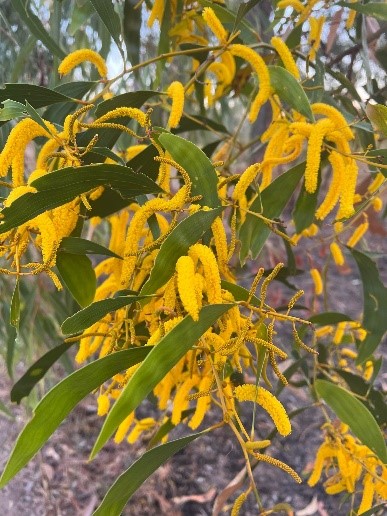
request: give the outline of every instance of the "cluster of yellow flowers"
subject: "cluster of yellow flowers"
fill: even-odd
[[[373,501],[382,502],[387,499],[387,467],[368,447],[362,444],[349,433],[348,425],[341,424],[337,427],[331,424],[324,425],[325,439],[317,453],[316,460],[312,474],[307,482],[311,487],[315,486],[320,479],[323,472],[328,479],[324,482],[325,489],[328,494],[335,494],[344,492],[353,493],[358,489],[360,481],[362,485],[362,496],[360,505],[356,513],[360,515],[372,508]]]

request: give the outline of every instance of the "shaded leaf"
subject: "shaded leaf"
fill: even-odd
[[[381,431],[375,419],[366,407],[348,391],[330,382],[323,380],[316,380],[315,384],[315,388],[319,396],[323,398],[330,407],[336,414],[341,421],[348,425],[354,434],[360,441],[371,449],[383,462],[387,462],[387,448]]]
[[[134,107],[139,108],[151,97],[156,95],[160,95],[160,92],[149,90],[145,91],[141,91],[130,92],[118,95],[110,99],[104,101],[98,104],[95,115],[98,118],[111,111],[116,108],[123,107]]]
[[[0,122],[5,121],[11,120],[18,117],[25,116],[26,114],[26,109],[25,105],[24,105],[19,102],[7,99],[2,102],[4,107],[0,109]]]
[[[7,418],[11,419],[15,419],[15,417],[13,414],[4,403],[0,400],[0,412],[1,412],[6,415]]]
[[[5,100],[10,99],[24,104],[26,99],[35,109],[57,103],[72,101],[70,97],[57,91],[40,86],[26,84],[6,83],[4,88],[0,88],[0,101],[2,104]]]
[[[234,305],[228,304],[204,306],[200,312],[198,321],[193,321],[191,317],[187,316],[179,323],[154,346],[149,354],[139,367],[133,374],[107,416],[90,456],[92,458],[98,453],[125,417],[133,411],[182,357],[186,354],[205,331],[222,315]]]
[[[61,327],[63,334],[74,334],[82,331],[101,319],[109,313],[142,299],[144,296],[132,296],[118,296],[114,298],[110,298],[103,300],[94,302],[82,310],[67,318],[63,323]]]
[[[387,21],[387,7],[385,3],[381,2],[382,3],[370,2],[366,4],[361,4],[360,2],[354,3],[346,2],[342,1],[337,4],[343,7],[348,7],[349,9],[354,10],[363,14]]]
[[[119,516],[129,500],[136,491],[151,474],[172,456],[196,439],[209,431],[203,431],[161,445],[146,452],[123,473],[117,479],[108,491],[99,507],[94,511],[93,516],[103,516],[108,514],[110,516]]]
[[[27,0],[12,0],[12,5],[28,28],[35,37],[43,43],[47,48],[49,50],[58,57],[62,59],[67,56],[65,53],[45,29],[39,17],[34,14],[30,8],[30,2]]]
[[[20,320],[20,297],[19,280],[17,279],[13,293],[11,301],[10,310],[10,324],[16,328],[17,329],[18,329]]]
[[[0,479],[0,487],[4,487],[29,461],[33,457],[72,410],[85,396],[116,374],[142,361],[151,349],[143,347],[129,350],[120,351],[97,360],[73,373],[59,383],[48,392],[35,408],[33,417],[26,425],[20,434]]]
[[[257,197],[250,207],[250,211],[259,213],[262,202],[263,210],[262,215],[270,219],[279,217],[292,195],[305,170],[305,162],[292,168],[277,178],[266,188],[262,191],[261,195]],[[270,228],[260,219],[249,213],[248,213],[244,222],[239,231],[239,235],[241,242],[240,259],[243,264],[250,253],[253,259],[257,257],[270,233]]]
[[[302,87],[289,71],[284,68],[277,66],[268,66],[270,77],[271,85],[278,97],[298,112],[304,115],[309,121],[313,122],[314,118],[308,99]]]
[[[59,249],[59,251],[63,251],[72,254],[82,255],[87,254],[93,254],[114,257],[119,259],[123,258],[109,249],[99,244],[82,238],[76,237],[64,237],[61,242]]]
[[[36,361],[26,372],[13,386],[10,395],[11,401],[19,404],[23,398],[29,395],[33,388],[45,375],[48,370],[74,343],[65,343],[65,342],[51,349]]]
[[[133,66],[139,63],[140,45],[140,33],[142,18],[142,14],[141,5],[139,5],[137,0],[125,0],[124,6],[123,25],[123,34],[129,60]],[[134,7],[137,5],[136,10]]]
[[[352,321],[353,319],[345,314],[337,312],[323,312],[325,313],[318,314],[310,317],[309,321],[316,325],[323,326],[331,324],[335,324],[346,321]]]
[[[363,310],[362,327],[369,332],[366,338],[360,345],[357,361],[357,364],[361,364],[370,357],[378,345],[387,328],[387,320],[385,310],[387,303],[387,289],[383,284],[379,276],[379,272],[374,261],[364,254],[352,248],[349,248],[358,266],[363,286],[363,301],[364,305]]]
[[[182,256],[187,254],[189,248],[198,241],[211,226],[212,222],[222,213],[222,208],[218,208],[210,211],[199,211],[193,214],[182,221],[175,227],[162,244],[156,258],[149,278],[140,291],[142,295],[153,294],[170,279],[175,271],[176,261]]]
[[[29,102],[26,99],[26,110],[30,118],[33,120],[44,129],[48,133],[52,135],[51,131],[50,130],[47,126],[46,124],[41,117]]]
[[[97,187],[106,185],[118,190],[123,197],[131,198],[144,193],[156,193],[162,190],[153,181],[144,175],[133,172],[130,168],[112,164],[96,164],[77,167],[69,167],[53,172],[35,180],[31,184],[38,192],[25,194],[14,201],[11,206],[2,210],[3,218],[0,225],[0,232],[5,232],[24,223],[38,215],[48,210],[64,204]]]
[[[120,39],[121,29],[121,23],[118,14],[115,12],[113,3],[109,0],[90,0],[90,1],[101,20],[108,30],[113,39],[117,46],[121,54],[123,55]]]
[[[62,252],[57,255],[56,265],[62,280],[73,297],[78,303],[82,307],[89,305],[94,299],[96,288],[96,275],[90,260],[87,256]]]
[[[234,33],[238,27],[238,26],[248,12],[260,2],[260,0],[248,0],[247,2],[243,2],[238,8],[238,10],[235,19],[233,30]]]
[[[214,167],[208,157],[194,144],[178,136],[172,134],[164,133],[159,136],[159,141],[167,151],[171,154],[172,158],[186,170],[192,182],[191,196],[201,195],[202,199],[197,202],[201,205],[215,208],[219,206],[220,202],[217,191],[217,176]]]

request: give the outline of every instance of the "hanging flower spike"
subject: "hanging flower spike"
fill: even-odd
[[[365,216],[365,221],[358,226],[352,235],[348,240],[346,245],[349,247],[353,247],[357,244],[367,231],[369,227],[368,219],[366,215]]]
[[[311,131],[308,144],[307,153],[305,175],[305,188],[308,193],[313,193],[316,191],[318,182],[318,172],[320,167],[322,146],[324,137],[326,134],[334,130],[334,125],[330,119],[324,119],[316,122]]]
[[[124,107],[120,107],[112,110],[95,120],[95,122],[91,125],[104,123],[111,119],[116,118],[127,117],[131,118],[135,120],[139,123],[141,127],[145,127],[147,124],[147,115],[138,108]]]
[[[354,134],[352,130],[349,126],[344,116],[334,107],[324,103],[315,103],[310,106],[314,115],[322,115],[330,119],[334,124],[336,130],[340,131],[348,141],[354,139]]]
[[[89,49],[80,49],[71,53],[63,59],[58,68],[58,73],[61,75],[66,75],[70,73],[75,67],[84,62],[89,62],[95,65],[101,77],[104,78],[107,76],[107,67],[105,61],[101,55],[94,51]]]
[[[284,436],[291,434],[291,423],[284,407],[276,397],[264,388],[256,386],[252,384],[244,384],[235,388],[234,393],[238,401],[249,401],[257,403],[263,407],[266,410],[273,421],[279,433]]]
[[[104,394],[101,394],[97,399],[98,408],[97,411],[98,416],[103,416],[107,414],[109,410],[110,406],[110,401],[108,395]]]
[[[339,246],[336,242],[332,242],[330,245],[330,250],[334,261],[338,266],[342,266],[345,262],[344,257],[341,250]]]
[[[177,261],[176,265],[177,277],[177,283],[179,295],[185,309],[195,322],[199,319],[199,307],[197,301],[195,289],[195,268],[193,260],[188,256],[181,256]]]
[[[310,269],[310,274],[314,283],[315,293],[317,295],[321,295],[323,292],[323,284],[322,279],[320,273],[317,268],[314,268]]]
[[[156,18],[159,22],[161,26],[162,21],[165,7],[165,0],[154,0],[154,3],[147,23],[148,27],[152,27]]]
[[[342,190],[347,186],[343,184],[345,178],[343,173],[346,166],[344,159],[338,152],[331,152],[328,158],[329,162],[331,163],[333,175],[332,179],[325,198],[317,210],[315,214],[316,219],[324,220],[327,216],[334,208],[339,200]]]
[[[230,47],[230,51],[234,56],[242,58],[249,63],[258,76],[259,84],[259,90],[251,106],[248,118],[252,124],[257,119],[260,109],[266,102],[269,98],[271,89],[269,72],[265,62],[260,55],[250,48],[244,45],[239,44],[235,44]]]
[[[277,8],[280,9],[285,9],[288,7],[292,7],[296,12],[301,13],[305,10],[305,6],[302,4],[300,0],[280,0],[277,4]]]
[[[312,17],[309,18],[310,26],[310,30],[308,42],[310,46],[309,58],[313,61],[315,61],[317,52],[320,46],[321,36],[322,31],[325,21],[325,15],[317,19]]]
[[[286,44],[281,38],[277,37],[273,37],[270,42],[278,54],[282,61],[286,70],[294,76],[298,80],[300,80],[300,74],[295,61],[293,57],[291,52]]]
[[[240,510],[245,501],[247,497],[247,493],[245,492],[242,493],[242,494],[238,496],[233,505],[232,510],[230,516],[239,516],[240,512]]]
[[[227,41],[228,33],[217,16],[214,11],[211,7],[207,7],[203,9],[202,15],[205,22],[210,29],[220,42],[220,43],[225,44]]]
[[[195,260],[199,259],[203,265],[206,289],[207,291],[207,296],[209,304],[218,304],[222,303],[221,283],[218,265],[214,254],[210,248],[202,244],[196,244],[190,247],[188,254]]]
[[[167,94],[172,100],[172,105],[170,114],[168,124],[170,128],[176,128],[179,124],[183,113],[184,105],[184,86],[179,81],[175,81],[170,84],[167,90]]]

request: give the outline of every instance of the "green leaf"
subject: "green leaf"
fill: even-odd
[[[378,270],[374,261],[364,254],[352,248],[349,248],[358,266],[363,286],[363,301],[364,305],[363,312],[362,327],[369,332],[365,340],[361,343],[357,360],[357,364],[360,364],[369,358],[378,345],[387,328],[387,320],[385,312],[387,304],[387,289],[383,284],[379,276]]]
[[[45,47],[62,60],[66,55],[64,51],[60,47],[48,33],[44,27],[38,16],[35,15],[30,8],[30,2],[27,0],[12,0],[12,5],[33,35],[42,42]]]
[[[137,0],[125,0],[124,6],[123,27],[123,35],[126,46],[128,58],[132,66],[138,64],[140,56],[140,33],[142,18],[142,12],[141,5],[139,5]],[[136,10],[134,7],[137,5]]]
[[[164,133],[160,135],[159,140],[165,149],[171,154],[172,158],[186,170],[192,182],[191,196],[202,195],[202,199],[198,202],[203,206],[215,208],[220,205],[217,189],[217,176],[214,168],[211,162],[201,149],[194,144],[176,135]]]
[[[109,249],[97,243],[82,238],[76,237],[64,237],[61,242],[59,249],[59,251],[63,251],[72,254],[80,255],[89,254],[93,254],[114,257],[119,259],[123,258]]]
[[[80,106],[74,101],[70,101],[68,102],[62,102],[51,105],[46,109],[42,115],[42,118],[57,124],[63,124],[66,116]],[[74,99],[82,99],[86,93],[95,87],[99,83],[92,81],[75,81],[72,82],[61,84],[55,87],[54,91],[61,93]]]
[[[248,290],[241,286],[224,280],[222,280],[221,284],[222,288],[229,291],[233,296],[236,301],[247,301],[250,295]],[[253,295],[251,299],[251,304],[256,307],[260,306],[260,300],[257,296]]]
[[[111,436],[115,430],[128,414],[137,408],[142,401],[182,357],[186,354],[205,331],[224,313],[234,305],[228,304],[204,306],[199,315],[199,320],[195,322],[188,315],[179,323],[154,346],[149,354],[132,376],[110,411],[106,419],[91,453],[90,459],[94,457],[100,450]]]
[[[318,314],[310,317],[309,321],[316,325],[323,326],[331,324],[337,324],[341,322],[348,321],[352,321],[353,319],[345,314],[337,312],[323,312],[325,313]]]
[[[13,364],[15,352],[15,347],[17,336],[17,329],[9,323],[8,330],[6,338],[6,363],[7,371],[11,379],[13,378]]]
[[[315,388],[319,396],[323,398],[330,407],[336,414],[341,421],[348,425],[354,434],[360,441],[371,449],[383,462],[387,462],[387,448],[381,431],[375,419],[366,407],[348,391],[330,382],[323,380],[316,380],[315,384]]]
[[[191,442],[207,432],[203,431],[166,443],[146,452],[123,473],[117,479],[108,491],[99,507],[94,511],[93,516],[119,516],[124,508],[126,504],[135,492],[151,474],[172,456],[189,444]]]
[[[2,108],[0,108],[0,122],[11,120],[18,117],[25,116],[26,114],[26,109],[25,105],[15,101],[7,99],[1,103],[5,106]]]
[[[302,87],[289,71],[284,68],[277,66],[268,66],[270,75],[271,85],[278,97],[298,112],[304,115],[309,121],[313,122],[314,118],[308,99]]]
[[[134,349],[117,352],[95,361],[68,376],[48,392],[35,408],[33,417],[24,428],[19,436],[0,480],[0,487],[4,487],[29,461],[39,450],[65,418],[84,397],[116,374],[144,360],[150,349],[143,347]]]
[[[0,412],[4,413],[5,414],[7,418],[11,419],[15,419],[15,417],[13,414],[4,403],[0,400]]]
[[[162,244],[158,253],[149,278],[140,291],[142,295],[153,294],[171,278],[175,270],[176,263],[179,258],[187,253],[189,248],[197,242],[211,226],[212,222],[222,213],[222,208],[218,208],[210,211],[199,211],[193,214],[182,221],[175,227]]]
[[[118,48],[122,56],[123,52],[120,39],[121,29],[121,23],[118,14],[115,12],[113,3],[109,0],[90,0],[95,10],[103,23],[106,27],[112,37]]]
[[[238,27],[238,26],[243,19],[250,10],[261,1],[259,0],[248,0],[247,2],[243,2],[238,8],[233,29],[233,33]]]
[[[263,208],[263,215],[269,219],[273,219],[279,217],[292,195],[305,170],[305,162],[292,168],[277,178],[266,188],[261,193],[251,205],[250,210],[259,213],[262,202]],[[250,253],[254,259],[257,257],[270,233],[270,228],[260,219],[248,213],[245,220],[240,229],[239,233],[239,237],[241,241],[240,259],[243,264]]]
[[[18,329],[20,320],[20,297],[19,280],[17,279],[13,293],[11,301],[10,312],[10,324],[16,328],[17,329]]]
[[[225,127],[225,126],[208,118],[199,115],[193,116],[188,117],[183,115],[179,124],[178,128],[173,130],[174,133],[179,133],[197,130],[201,131],[206,130],[213,131],[224,134],[230,134],[228,130]]]
[[[78,255],[62,252],[57,255],[56,264],[61,278],[71,294],[81,307],[89,305],[94,299],[96,288],[96,275],[90,260],[87,256],[82,255]]]
[[[63,102],[72,101],[72,99],[65,94],[40,86],[26,84],[6,83],[4,88],[0,88],[0,101],[2,104],[5,100],[10,99],[24,104],[26,100],[36,109],[42,107]]]
[[[29,395],[34,386],[43,378],[48,370],[74,343],[65,343],[65,342],[50,350],[37,360],[13,386],[10,394],[12,402],[20,403],[23,398]]]
[[[387,506],[386,503],[382,503],[372,507],[372,508],[366,511],[361,513],[361,516],[373,516],[383,509],[386,509]]]
[[[31,186],[36,188],[38,192],[25,194],[14,201],[10,207],[3,209],[2,213],[4,217],[0,224],[0,233],[18,226],[44,212],[69,202],[78,196],[100,186],[106,185],[119,191],[122,197],[132,198],[138,195],[146,193],[157,193],[161,191],[160,187],[145,175],[136,173],[130,168],[114,164],[95,164],[78,167],[68,167],[48,174],[32,182]]]
[[[366,108],[366,113],[375,131],[380,131],[383,136],[387,136],[387,107],[383,105],[379,104],[374,105],[369,103]]]
[[[343,7],[348,7],[349,9],[354,10],[363,14],[377,18],[387,21],[387,6],[384,2],[378,3],[374,2],[370,2],[366,4],[357,3],[353,3],[341,1],[336,4]]]
[[[30,105],[27,99],[26,102],[26,110],[28,113],[30,118],[36,122],[39,125],[46,131],[50,134],[52,134],[50,130],[47,126],[43,120],[31,104]]]
[[[74,334],[82,331],[101,319],[110,312],[117,310],[125,306],[130,305],[135,302],[140,300],[145,296],[120,296],[116,297],[94,302],[82,310],[67,318],[63,323],[61,327],[63,334]]]
[[[116,108],[123,107],[134,107],[139,108],[151,97],[156,95],[160,95],[160,92],[150,90],[146,91],[140,91],[130,92],[119,95],[107,100],[100,103],[97,107],[95,115],[98,118],[111,111]]]

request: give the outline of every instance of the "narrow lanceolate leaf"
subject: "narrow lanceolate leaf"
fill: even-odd
[[[380,278],[375,262],[366,255],[352,248],[349,248],[358,266],[362,281],[363,287],[363,304],[364,302],[362,327],[369,332],[365,340],[361,343],[357,360],[358,365],[362,363],[370,357],[379,344],[384,334],[387,330],[386,305],[387,307],[387,289],[383,284]]]
[[[141,290],[141,294],[145,295],[154,293],[170,279],[174,272],[177,260],[182,256],[187,254],[189,248],[198,241],[211,226],[214,221],[222,212],[222,208],[218,208],[210,211],[200,211],[193,214],[180,222],[168,236],[161,246],[149,278]]]
[[[234,305],[228,304],[206,306],[201,310],[198,321],[194,322],[191,317],[187,316],[166,335],[160,341],[152,350],[130,379],[110,411],[106,419],[91,453],[91,459],[97,454],[120,424],[143,400],[174,366],[192,347],[211,325]]]
[[[369,103],[366,108],[366,113],[374,129],[381,132],[383,136],[387,136],[387,107],[383,105],[379,104],[374,105]]]
[[[57,254],[57,260],[56,264],[61,278],[64,283],[71,294],[81,307],[89,305],[94,299],[96,288],[96,275],[90,260],[87,256],[62,252]]]
[[[109,249],[97,243],[82,238],[76,237],[66,237],[62,239],[59,249],[59,251],[63,251],[72,254],[83,255],[88,254],[92,254],[113,257],[120,259],[123,258]]]
[[[337,324],[341,322],[348,321],[352,321],[353,319],[345,314],[337,312],[324,312],[310,317],[309,321],[316,325],[323,326],[333,324]]]
[[[5,486],[30,460],[39,450],[66,417],[85,396],[116,374],[144,360],[150,349],[144,347],[128,350],[120,351],[95,361],[70,375],[49,391],[36,407],[32,418],[24,428],[19,436],[6,466],[0,479],[0,488]]]
[[[30,394],[33,388],[44,376],[51,367],[73,344],[63,343],[50,350],[37,360],[13,386],[10,395],[11,401],[19,404],[22,399]]]
[[[217,176],[214,167],[209,159],[202,150],[192,143],[176,135],[164,133],[160,135],[159,140],[162,145],[170,154],[174,160],[186,170],[192,182],[191,196],[201,195],[202,199],[198,201],[202,206],[217,208],[220,204],[217,189]]]
[[[3,101],[3,108],[0,108],[0,122],[11,120],[18,117],[25,116],[26,114],[26,109],[25,105],[24,105],[19,102],[8,99]]]
[[[61,329],[64,334],[74,334],[82,331],[101,319],[106,315],[112,311],[114,311],[131,304],[142,299],[145,296],[119,296],[114,298],[110,298],[95,302],[66,319],[63,323]]]
[[[55,171],[34,181],[31,185],[37,189],[37,193],[27,193],[13,202],[11,206],[2,210],[3,217],[0,224],[0,233],[7,231],[24,223],[42,213],[71,201],[80,195],[100,186],[109,186],[119,192],[122,197],[132,198],[138,195],[149,193],[156,193],[161,191],[158,185],[145,175],[136,173],[130,168],[118,165],[96,164],[74,168],[70,167]]]
[[[312,122],[315,120],[307,97],[302,87],[289,71],[284,68],[277,66],[269,66],[271,85],[275,92],[279,97],[282,100],[295,110],[302,114]]]
[[[133,67],[133,65],[139,64],[140,46],[140,33],[142,18],[142,5],[136,0],[125,0],[124,6],[123,27],[123,33],[128,57]]]
[[[296,202],[295,207],[292,214],[295,225],[296,232],[299,233],[310,226],[313,223],[317,205],[319,190],[319,186],[314,193],[308,193],[303,185],[301,189]]]
[[[20,320],[20,297],[19,280],[17,279],[13,293],[11,301],[10,312],[10,324],[17,329],[18,329]]]
[[[359,2],[353,3],[341,1],[336,4],[351,9],[366,15],[381,19],[387,21],[387,8],[386,4],[382,2],[378,3],[374,2],[370,2],[365,4]]]
[[[58,91],[51,90],[45,87],[27,84],[6,83],[4,88],[0,88],[0,102],[2,103],[8,99],[19,102],[24,104],[26,99],[35,109],[42,107],[63,102],[72,101],[71,97]]]
[[[384,463],[387,462],[387,448],[381,431],[376,421],[368,409],[355,397],[351,393],[340,387],[330,382],[323,380],[316,380],[315,385],[316,390],[319,396],[323,398],[330,407],[336,414],[340,420],[349,426],[351,430],[361,442],[370,448]]]
[[[99,16],[101,20],[108,30],[114,41],[118,47],[121,53],[123,53],[120,40],[121,26],[120,20],[118,14],[115,12],[113,3],[109,0],[90,0],[95,10]]]
[[[53,54],[62,59],[67,55],[65,53],[45,29],[39,17],[34,14],[30,8],[30,2],[25,0],[12,0],[12,5],[19,15],[22,20],[27,26],[33,35],[45,45]]]
[[[263,190],[250,207],[250,211],[260,213],[261,203],[263,207],[262,214],[269,219],[273,219],[279,217],[292,195],[305,170],[305,162],[294,167],[274,180],[268,187]],[[252,214],[248,213],[244,222],[239,231],[239,235],[241,242],[240,259],[243,264],[250,253],[253,259],[257,257],[270,233],[270,228],[260,219]]]
[[[119,516],[130,498],[149,476],[171,457],[186,446],[191,442],[207,432],[203,431],[167,443],[156,447],[146,452],[123,473],[118,477],[105,496],[100,506],[94,511],[93,516]]]
[[[160,95],[160,92],[150,90],[148,91],[143,91],[139,90],[141,91],[129,92],[119,95],[100,103],[97,107],[96,112],[96,117],[100,117],[116,108],[121,107],[132,107],[139,108],[151,97],[156,95]]]

